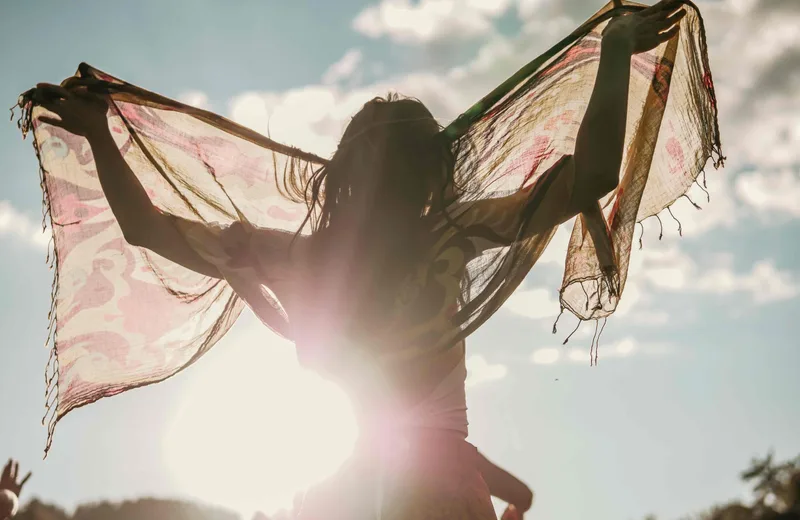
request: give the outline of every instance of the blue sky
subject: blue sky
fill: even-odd
[[[775,448],[778,457],[800,453],[797,368],[800,364],[800,94],[800,4],[795,0],[710,0],[698,3],[706,19],[713,70],[718,92],[726,170],[707,171],[711,201],[701,212],[679,202],[673,210],[685,229],[683,238],[667,214],[661,242],[656,219],[645,221],[644,248],[633,252],[631,275],[619,314],[610,320],[602,338],[598,368],[588,367],[589,325],[562,348],[560,341],[574,323],[563,317],[557,337],[551,334],[567,236],[561,231],[519,292],[469,343],[471,441],[488,455],[529,482],[538,496],[532,515],[565,520],[639,518],[651,512],[670,519],[716,502],[747,495],[735,476],[751,457]],[[119,3],[5,1],[0,6],[3,30],[0,34],[0,97],[10,106],[19,93],[40,81],[61,81],[83,61],[146,88],[206,107],[265,132],[268,117],[273,137],[322,153],[329,152],[346,118],[369,96],[394,90],[421,98],[445,122],[601,7],[585,0],[342,0],[335,2],[214,2],[209,0]],[[51,455],[43,463],[44,340],[51,276],[44,263],[46,242],[37,231],[41,197],[33,151],[10,122],[0,126],[0,155],[4,158],[0,196],[0,331],[0,453],[16,457],[35,472],[27,493],[70,507],[84,501],[149,495],[190,497],[235,508],[246,514],[283,503],[291,487],[336,464],[354,433],[345,401],[331,386],[296,368],[288,345],[277,344],[249,315],[199,363],[170,381],[115,397],[74,412],[59,425]],[[297,438],[314,446],[319,464],[303,463]]]

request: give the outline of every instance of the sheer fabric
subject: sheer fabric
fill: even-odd
[[[48,449],[56,422],[76,407],[172,376],[201,357],[230,328],[246,303],[274,332],[294,341],[297,327],[274,288],[293,273],[290,252],[274,244],[290,243],[293,232],[308,237],[310,228],[299,229],[308,210],[301,191],[312,172],[327,160],[276,142],[214,114],[170,100],[81,63],[76,76],[102,80],[94,92],[109,102],[108,123],[120,151],[160,211],[171,216],[189,243],[223,273],[224,281],[203,276],[126,242],[101,189],[87,140],[37,119],[47,111],[34,103],[30,92],[20,96],[22,132],[32,131],[40,166],[45,208],[53,234],[52,356],[48,369]],[[551,195],[563,161],[573,153],[575,138],[593,88],[599,60],[601,34],[610,18],[644,7],[627,1],[608,5],[545,54],[538,57],[443,130],[454,151],[457,200],[439,220],[443,237],[432,255],[427,273],[454,248],[471,248],[471,256],[455,287],[455,305],[443,295],[441,307],[413,327],[404,319],[404,339],[389,356],[407,359],[456,346],[500,308],[540,257],[556,229],[531,229],[539,204]],[[722,162],[715,97],[701,15],[689,1],[679,36],[632,60],[626,145],[618,189],[576,220],[566,255],[566,268],[560,292],[561,306],[583,320],[603,319],[613,313],[624,289],[634,224],[667,208],[687,191],[711,157],[716,167]],[[499,201],[524,192],[524,203],[510,214]],[[413,296],[407,297],[407,308],[415,308]],[[489,246],[474,245],[488,236]]]

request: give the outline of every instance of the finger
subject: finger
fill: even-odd
[[[686,10],[682,10],[669,17],[656,21],[652,21],[642,24],[639,29],[639,34],[645,38],[652,38],[659,34],[678,26],[686,14]]]
[[[681,7],[677,11],[673,12],[670,16],[667,17],[665,21],[675,24],[678,23],[688,14],[685,8]]]
[[[61,86],[52,84],[44,83],[38,83],[37,86],[37,90],[62,97],[69,97],[70,91]]]
[[[5,465],[2,472],[2,477],[5,478],[10,475],[10,472],[12,463],[12,459],[9,459],[7,463]]]
[[[671,29],[680,25],[681,16],[677,19],[671,20],[667,21],[667,20],[661,22],[649,24],[643,33],[649,35],[653,35],[658,34]]]
[[[59,128],[65,128],[64,123],[61,119],[51,117],[47,116],[39,116],[37,119],[42,122]]]
[[[667,31],[660,33],[658,38],[659,44],[667,41],[671,39],[679,34],[680,29],[677,25]]]
[[[105,83],[95,78],[69,78],[61,85],[75,93],[91,94]]]
[[[87,86],[78,86],[71,90],[71,94],[79,98],[90,101],[100,101],[99,96],[91,91],[91,89]]]
[[[63,105],[63,100],[59,99],[52,99],[44,98],[46,99],[37,100],[39,105],[43,108],[60,116],[62,111]]]
[[[18,475],[19,467],[19,463],[16,461],[12,462],[11,475],[12,480],[16,481],[16,479]]]
[[[659,33],[652,36],[648,38],[643,41],[643,47],[649,49],[653,49],[657,47],[663,43],[671,39],[679,33],[679,26],[676,26],[671,29],[665,32]]]
[[[687,12],[685,3],[680,1],[671,5],[667,8],[661,11],[660,15],[663,17],[669,18],[676,15],[676,14],[681,13],[683,14],[678,15],[682,18]]]
[[[98,83],[98,81],[96,78],[88,77],[79,77],[73,76],[63,81],[61,85],[65,88],[72,88],[76,86],[87,85],[92,85]]]
[[[684,4],[684,0],[662,0],[650,8],[658,11],[662,11],[666,10],[675,9],[679,6]]]
[[[678,2],[669,8],[664,10],[663,13],[669,16],[671,16],[678,12],[683,12],[685,16],[686,10],[686,5],[682,2]]]
[[[657,16],[665,13],[670,13],[676,10],[683,4],[682,0],[663,0],[645,9],[640,13],[646,17]]]
[[[673,25],[680,22],[680,21],[687,13],[685,9],[681,8],[668,16],[662,17],[656,19],[651,22],[653,25],[657,27],[661,30],[668,28]]]
[[[34,100],[40,103],[66,99],[70,95],[69,92],[57,86],[48,85],[35,88],[33,95]]]
[[[20,488],[25,485],[27,481],[31,478],[32,474],[32,471],[29,471],[21,481],[19,485],[20,487]]]

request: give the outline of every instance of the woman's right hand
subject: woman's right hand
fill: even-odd
[[[71,133],[89,138],[109,131],[107,118],[108,104],[103,98],[89,91],[90,83],[95,80],[86,80],[76,79],[65,87],[57,85],[42,83],[38,84],[33,94],[34,102],[51,112],[59,117],[39,116],[40,121],[62,128]]]
[[[634,13],[613,18],[603,32],[603,44],[612,43],[615,47],[624,49],[632,54],[636,54],[649,51],[678,34],[680,21],[686,14],[682,0],[662,0],[655,5]]]

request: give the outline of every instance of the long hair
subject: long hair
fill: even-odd
[[[372,220],[385,204],[396,210],[398,205],[417,216],[443,210],[453,189],[454,156],[449,145],[439,134],[441,128],[426,107],[418,100],[390,94],[385,98],[377,97],[366,103],[347,126],[337,149],[329,163],[313,172],[304,187],[304,198],[308,211],[300,230],[310,223],[312,232],[318,232],[337,224],[346,215],[352,218],[355,210],[363,213],[355,219],[365,222]]]
[[[350,121],[334,154],[328,163],[311,174],[304,186],[304,198],[308,211],[300,230],[310,226],[313,239],[309,265],[316,293],[327,302],[331,313],[343,312],[366,322],[380,323],[381,318],[371,313],[390,312],[391,304],[403,280],[423,259],[425,245],[430,236],[426,227],[434,214],[443,212],[453,195],[454,160],[451,146],[441,138],[440,127],[426,107],[419,100],[391,95],[370,100]],[[334,306],[329,300],[340,302]]]

